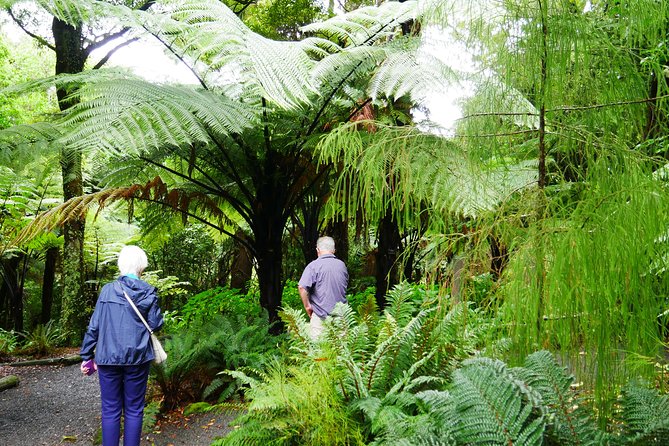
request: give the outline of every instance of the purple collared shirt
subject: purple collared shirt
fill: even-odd
[[[326,317],[332,312],[337,302],[347,303],[345,296],[348,283],[348,272],[344,262],[337,258],[332,254],[323,254],[307,265],[298,283],[301,287],[306,289],[309,294],[309,300],[313,310],[316,315],[322,318]]]

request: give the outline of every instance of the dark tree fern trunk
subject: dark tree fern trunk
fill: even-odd
[[[388,209],[385,216],[381,220],[379,224],[378,235],[378,246],[376,262],[377,266],[376,271],[376,300],[378,308],[381,310],[386,306],[386,295],[392,286],[397,285],[398,263],[398,256],[401,245],[401,239],[398,225],[393,217],[391,209]]]
[[[336,252],[336,256],[345,263],[347,264],[349,259],[349,251],[348,220],[337,220],[329,225],[327,232],[335,241]]]
[[[283,232],[290,214],[287,209],[288,193],[287,186],[289,182],[285,172],[279,167],[288,163],[270,149],[262,163],[263,169],[255,179],[256,200],[253,205],[254,211],[251,225],[260,293],[260,304],[268,313],[272,334],[280,334],[283,330],[283,324],[279,317],[279,310],[282,302],[283,282],[282,278],[283,264]]]
[[[320,223],[319,218],[322,205],[320,201],[315,199],[307,200],[297,206],[303,217],[303,222],[296,218],[294,220],[300,229],[302,239],[300,244],[306,265],[317,258],[316,249],[316,243],[319,236]]]
[[[2,260],[2,284],[0,287],[0,302],[3,302],[4,307],[2,326],[6,329],[18,331],[23,331],[23,297],[20,285],[19,272],[23,254]]]
[[[42,302],[41,317],[41,323],[46,324],[51,318],[51,314],[53,303],[53,296],[55,280],[55,275],[57,259],[58,259],[59,249],[55,247],[47,249],[45,259],[44,273],[41,298]]]
[[[256,238],[255,242],[257,262],[257,271],[260,295],[260,305],[268,312],[269,322],[272,324],[271,331],[274,335],[283,332],[283,327],[278,314],[281,305],[283,288],[282,273],[282,265],[283,257],[281,236],[285,222],[279,225],[268,222],[262,222],[255,233]]]
[[[68,334],[71,341],[78,342],[82,336],[86,325],[86,303],[84,285],[85,280],[84,267],[84,248],[85,214],[65,223],[63,230],[64,239],[62,263],[63,275],[63,288],[61,318],[61,326]],[[83,71],[85,62],[88,55],[84,48],[82,30],[81,26],[75,27],[54,18],[52,28],[54,38],[56,57],[56,74],[71,73],[78,73]],[[62,146],[60,155],[63,183],[63,195],[65,201],[83,194],[82,165],[82,154]],[[73,106],[74,102],[68,95],[73,92],[59,89],[57,93],[60,110],[65,110]]]

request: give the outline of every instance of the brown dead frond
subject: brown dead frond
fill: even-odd
[[[62,225],[72,219],[83,217],[92,206],[97,206],[95,218],[109,204],[124,200],[130,203],[138,200],[160,204],[186,216],[193,216],[202,221],[202,217],[193,213],[203,214],[209,217],[206,221],[210,226],[220,229],[225,225],[232,224],[222,211],[217,201],[202,192],[185,190],[177,188],[171,189],[158,176],[145,184],[136,184],[126,187],[107,189],[94,193],[75,197],[48,211],[39,215],[26,227],[22,230],[14,241],[13,245],[19,245],[33,238],[41,233]]]

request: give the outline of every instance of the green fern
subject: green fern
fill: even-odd
[[[539,351],[528,356],[525,361],[524,367],[511,369],[511,373],[523,380],[533,392],[537,392],[546,411],[550,413],[546,436],[549,441],[554,441],[558,444],[571,445],[585,445],[604,444],[604,435],[597,427],[591,416],[583,406],[584,402],[575,393],[571,387],[574,380],[572,375],[567,374],[564,368],[560,366],[551,354],[546,351]]]
[[[624,387],[620,400],[622,404],[621,418],[624,423],[628,437],[626,444],[635,445],[664,445],[669,444],[669,401],[669,395],[661,395],[654,389],[650,389],[641,383],[633,382]]]
[[[540,445],[545,427],[544,415],[536,410],[538,402],[530,398],[520,382],[514,378],[503,363],[484,358],[465,361],[461,369],[455,371],[450,389],[452,397],[456,402],[452,420],[455,424],[454,431],[459,442],[470,444],[491,444]]]

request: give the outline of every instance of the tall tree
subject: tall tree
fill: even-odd
[[[667,190],[664,181],[667,123],[657,112],[667,115],[668,85],[658,63],[665,60],[669,4],[643,0],[632,2],[515,0],[502,3],[486,2],[468,4],[469,27],[460,27],[461,35],[479,45],[478,61],[490,74],[469,104],[459,132],[469,151],[493,164],[507,159],[535,161],[537,185],[505,200],[503,211],[489,216],[483,236],[492,234],[491,246],[497,251],[500,243],[508,248],[497,299],[500,314],[509,325],[505,335],[514,341],[513,354],[520,356],[539,347],[559,349],[595,393],[603,415],[612,409],[608,402],[631,371],[623,359],[634,355],[651,358],[662,354],[666,328],[657,322],[667,305],[663,300],[669,286],[665,263],[664,235],[669,224],[666,214]],[[634,373],[652,374],[652,363],[635,367]],[[435,16],[437,23],[459,26],[438,12]]]
[[[91,69],[97,69],[103,66],[116,51],[132,42],[135,38],[122,39],[129,32],[128,28],[105,30],[99,29],[95,20],[93,3],[83,1],[70,4],[66,3],[47,1],[38,2],[45,12],[51,15],[51,36],[42,34],[40,29],[31,29],[34,23],[30,9],[34,7],[34,3],[20,0],[5,2],[3,6],[12,19],[26,34],[54,52],[56,57],[55,74],[71,74],[83,72],[92,51],[114,42],[115,46],[106,53]],[[64,241],[62,255],[62,267],[63,289],[61,319],[61,327],[75,340],[81,337],[86,324],[85,271],[84,255],[85,213],[64,223],[63,228]],[[62,145],[60,160],[63,183],[63,197],[65,201],[84,194],[84,182],[82,170],[82,152]],[[67,110],[76,103],[74,91],[63,88],[57,88],[58,105],[61,111]],[[140,2],[128,1],[128,6],[144,10],[148,9],[153,2],[149,0]]]
[[[125,180],[143,175],[149,182],[106,191],[77,200],[79,204],[124,198],[162,202],[235,238],[236,229],[228,224],[241,216],[251,230],[252,238],[239,240],[255,257],[263,309],[267,309],[271,320],[276,321],[282,293],[282,240],[287,220],[320,178],[327,173],[327,165],[313,176],[313,144],[329,129],[350,119],[365,94],[370,78],[388,56],[406,48],[377,44],[395,35],[399,25],[415,15],[415,3],[387,3],[378,8],[368,8],[318,24],[305,27],[303,31],[333,38],[311,37],[299,42],[275,42],[253,33],[226,7],[215,1],[167,3],[158,15],[134,14],[135,25],[147,30],[190,67],[199,80],[199,87],[152,84],[138,79],[95,80],[80,90],[77,97],[81,102],[71,109],[66,124],[69,136],[61,140],[76,149],[103,149],[117,154],[120,147],[128,154]],[[64,77],[61,86],[79,79]]]

